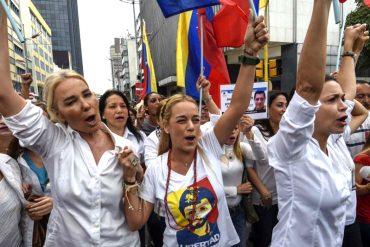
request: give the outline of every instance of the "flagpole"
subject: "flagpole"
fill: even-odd
[[[335,23],[338,24],[340,23],[340,15],[339,0],[333,0],[333,7],[335,19]]]
[[[257,13],[253,0],[249,0],[249,3],[254,15],[254,19],[257,18]]]
[[[200,67],[200,76],[204,76],[204,57],[204,46],[203,42],[204,38],[203,23],[203,14],[201,14],[200,17],[200,36],[201,50]],[[199,96],[199,116],[201,116],[202,100],[203,87],[200,87]]]
[[[264,49],[264,81],[268,83],[269,78],[268,71],[269,73],[268,66],[268,43],[266,43]],[[267,0],[265,7],[264,16],[264,18],[266,26],[268,26],[268,7],[269,1]]]
[[[345,27],[346,23],[346,14],[344,13],[343,16],[342,26],[341,26],[339,42],[338,47],[336,63],[336,71],[338,71],[339,70],[340,58],[342,47],[342,43],[344,32]],[[343,11],[344,12],[344,9]]]
[[[25,41],[24,37],[20,31],[20,29],[13,18],[7,5],[5,2],[5,0],[0,0],[0,2],[10,22],[12,27],[16,34],[18,38],[21,43],[24,43]]]

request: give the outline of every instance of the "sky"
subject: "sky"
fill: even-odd
[[[107,89],[112,88],[111,67],[110,60],[107,59],[110,57],[109,50],[111,45],[113,45],[115,37],[126,37],[128,32],[133,35],[134,31],[133,12],[132,4],[124,3],[118,0],[106,0],[102,1],[82,0],[78,0],[79,20],[84,73],[85,78],[93,91],[102,94]]]

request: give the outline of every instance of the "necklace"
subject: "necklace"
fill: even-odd
[[[193,192],[192,209],[191,216],[188,225],[184,226],[183,228],[191,226],[194,221],[196,212],[196,207],[198,196],[198,192],[196,184],[197,176],[196,168],[197,158],[197,148],[195,151],[193,161],[194,159],[194,165],[193,169],[194,173],[193,178],[193,184],[191,189],[190,189],[192,194]],[[171,171],[171,148],[169,151],[167,163],[168,169],[168,174],[166,184],[166,189],[164,198],[164,202],[166,215],[168,222],[168,224],[172,229],[177,231],[183,229],[181,228],[177,228],[171,225],[169,215],[171,216],[174,222],[176,222],[175,218],[169,208],[167,197],[170,179]]]

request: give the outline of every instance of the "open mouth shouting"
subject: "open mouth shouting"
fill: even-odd
[[[85,119],[85,121],[90,127],[94,127],[97,123],[96,115],[93,115],[89,116],[89,117]]]
[[[349,116],[345,115],[341,117],[336,120],[338,124],[342,127],[346,126],[347,125],[347,121],[346,121],[348,117]]]
[[[194,135],[189,135],[185,137],[186,142],[191,145],[195,144],[196,142],[196,136]]]

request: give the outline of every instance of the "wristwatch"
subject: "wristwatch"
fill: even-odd
[[[255,65],[259,64],[260,60],[259,58],[255,56],[252,56],[245,54],[239,56],[239,63],[243,64],[244,65]]]
[[[351,57],[355,60],[353,61],[356,61],[357,55],[357,54],[352,51],[345,51],[344,53],[343,51],[342,57],[347,57],[345,56]]]

